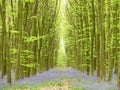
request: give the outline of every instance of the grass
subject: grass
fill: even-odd
[[[72,90],[86,90],[84,88],[80,87],[72,87]]]
[[[52,82],[47,82],[41,83],[32,87],[31,88],[28,84],[24,85],[16,85],[3,87],[3,90],[41,90],[41,88],[46,87],[50,88],[49,87],[51,88],[54,87],[58,87],[56,86],[60,87],[64,87],[63,83],[61,82],[54,82],[50,81]],[[78,87],[70,87],[69,90],[86,90],[84,88]],[[59,89],[57,90],[62,90],[63,89]],[[56,90],[58,89],[54,89]],[[47,90],[47,89],[46,88],[46,90]],[[50,90],[51,90],[52,89],[50,89]]]
[[[29,90],[30,86],[26,84],[27,85],[19,85],[7,86],[3,87],[3,89],[1,90]]]

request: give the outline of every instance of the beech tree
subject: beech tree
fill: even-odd
[[[1,78],[4,78],[5,75],[7,75],[7,82],[11,85],[11,69],[15,74],[14,79],[17,80],[21,78],[28,77],[34,75],[38,72],[42,72],[58,66],[67,66],[72,67],[79,70],[83,72],[87,72],[88,75],[94,75],[94,72],[96,72],[97,76],[104,80],[111,80],[113,76],[113,72],[117,74],[118,79],[117,83],[120,88],[120,60],[119,62],[120,56],[120,32],[119,28],[120,24],[120,19],[119,21],[120,15],[119,11],[120,5],[120,0],[68,0],[66,5],[65,1],[63,6],[60,0],[10,0],[10,2],[6,2],[9,0],[0,0],[0,70]],[[61,40],[64,48],[60,48],[60,44]],[[60,55],[59,51],[63,52],[65,53]]]
[[[67,46],[68,64],[70,66],[77,66],[74,68],[76,68],[84,72],[85,71],[87,71],[87,73],[93,75],[94,71],[98,72],[97,73],[97,76],[105,80],[111,80],[112,78],[113,69],[115,69],[115,72],[118,73],[118,78],[119,76],[119,71],[118,66],[119,66],[118,62],[119,54],[118,56],[119,44],[119,28],[118,30],[119,23],[119,19],[118,21],[119,15],[118,9],[119,7],[119,1],[117,0],[116,1],[108,0],[103,1],[101,0],[96,0],[98,1],[93,0],[87,1],[88,0],[80,1],[76,0],[78,1],[69,0],[69,6],[67,9],[67,18],[70,26],[68,36],[68,43],[66,44]],[[75,56],[76,56],[76,58],[72,58]],[[73,63],[76,62],[77,57],[77,63]],[[78,33],[73,33],[73,32],[77,32]],[[77,53],[75,52],[73,51],[77,51]],[[77,45],[76,43],[77,40]],[[107,75],[108,72],[108,77]]]

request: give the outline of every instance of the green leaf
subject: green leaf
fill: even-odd
[[[82,87],[72,87],[72,90],[86,90]]]
[[[36,1],[34,0],[30,0],[30,3],[34,3]]]
[[[25,0],[25,2],[29,2],[31,0]]]
[[[34,57],[34,55],[29,55],[28,58],[33,59]]]
[[[14,34],[18,34],[20,32],[16,30],[11,30],[11,33]]]
[[[37,19],[39,17],[35,16],[31,16],[31,19]]]
[[[42,35],[44,36],[38,36],[39,39],[43,39],[47,37],[47,35]]]
[[[15,64],[17,60],[15,58],[11,58],[11,61],[10,62],[14,64]]]
[[[31,68],[33,67],[34,69],[36,65],[34,64],[21,64],[21,66],[23,66]]]
[[[38,39],[36,36],[32,36],[30,37],[24,39],[26,39],[25,42],[32,42]]]
[[[33,54],[35,52],[28,50],[23,50],[24,53],[29,54]]]
[[[11,48],[11,54],[13,54],[17,53],[18,49],[13,48],[12,50]]]
[[[24,70],[23,73],[24,71],[24,73],[28,71]]]
[[[81,67],[90,67],[90,64],[80,64],[82,65],[78,65]]]

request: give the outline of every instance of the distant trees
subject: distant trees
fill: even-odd
[[[69,6],[67,10],[67,16],[70,28],[69,27],[68,40],[69,40],[66,47],[67,54],[69,58],[68,59],[68,65],[78,69],[84,72],[86,71],[89,75],[90,73],[92,76],[95,71],[97,72],[97,76],[103,79],[111,80],[113,72],[113,69],[115,69],[115,71],[118,75],[118,83],[120,82],[119,77],[119,69],[118,64],[119,66],[119,61],[118,59],[120,55],[119,54],[119,49],[120,45],[119,41],[119,16],[120,14],[118,10],[119,8],[120,3],[119,0],[79,0],[81,1],[77,0],[73,1],[74,0],[69,0]],[[107,74],[108,72],[108,76]]]

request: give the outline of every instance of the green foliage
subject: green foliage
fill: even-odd
[[[11,30],[11,34],[19,34],[19,31],[15,30]]]
[[[24,55],[27,54],[25,55],[32,54],[35,52],[28,50],[23,50]]]
[[[76,42],[78,43],[84,41],[84,39],[80,38],[79,40],[78,38]]]
[[[90,64],[82,64],[80,65],[78,66],[80,67],[90,67]]]
[[[34,59],[34,52],[29,50],[23,50],[21,54],[21,58],[22,60],[27,59]]]
[[[52,86],[63,86],[63,83],[61,82],[55,82],[52,81],[48,82],[44,82],[36,85],[31,88],[28,84],[24,85],[20,85],[6,86],[2,89],[5,90],[24,90],[22,89],[27,90],[40,90],[40,88],[45,87],[49,86],[47,87]]]
[[[11,54],[16,54],[18,51],[18,49],[14,48],[11,49]]]
[[[34,0],[25,0],[25,2],[35,3],[34,2],[36,1]]]
[[[51,86],[55,87],[53,86],[61,86],[62,88],[63,84],[62,82],[55,82],[51,81],[49,82],[44,82],[34,86],[31,88],[30,87],[30,86],[26,84],[27,85],[21,85],[7,86],[2,89],[5,90],[17,90],[15,89],[24,90],[22,89],[30,90],[28,89],[33,90],[37,90],[43,87],[47,87]],[[86,90],[84,88],[80,87],[71,87],[70,90]]]
[[[36,40],[37,40],[39,39],[35,36],[30,36],[32,37],[23,37],[25,38],[25,42],[32,42]]]
[[[17,60],[15,58],[11,58],[11,61],[10,62],[14,64],[15,64]]]
[[[33,63],[31,64],[21,64],[21,66],[23,66],[31,68],[35,68],[36,66],[37,65]]]
[[[84,88],[80,87],[72,87],[72,90],[86,90]]]
[[[36,1],[34,0],[30,0],[30,3],[34,3]]]
[[[31,0],[25,0],[25,2],[29,2]]]
[[[55,82],[51,81],[49,82],[45,82],[39,85],[43,87],[48,86],[62,86],[64,84],[60,82]]]
[[[44,36],[35,36],[27,37],[23,37],[25,40],[25,42],[29,42],[27,43],[32,42],[33,42],[40,39],[44,39],[48,36],[46,35],[42,35]]]
[[[16,90],[21,89],[21,90],[25,89],[29,89],[30,86],[26,84],[24,85],[20,85],[8,86],[3,87],[3,90]]]
[[[32,16],[31,19],[37,19],[39,17],[35,16]]]

